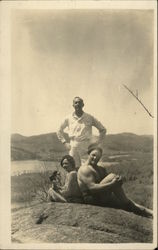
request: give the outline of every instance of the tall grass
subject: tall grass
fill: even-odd
[[[112,166],[107,168],[107,171],[119,174],[125,178],[125,182],[123,186],[124,190],[128,197],[141,204],[150,208],[152,208],[153,198],[153,167],[152,154],[146,153],[136,153],[131,155],[131,158],[127,159],[120,159],[118,165]],[[48,171],[44,163],[44,168],[42,172],[38,173],[32,173],[26,174],[26,173],[19,176],[11,176],[11,199],[12,203],[17,202],[23,202],[27,203],[36,200],[47,201],[47,193],[49,188],[51,184],[49,177],[52,173],[52,171]],[[63,184],[65,177],[65,171],[61,168],[58,169],[61,173]]]
[[[41,172],[35,173],[25,173],[18,176],[12,176],[11,179],[11,202],[14,203],[20,202],[21,203],[25,202],[26,203],[30,203],[34,200],[43,201],[47,201],[48,197],[48,191],[51,186],[51,182],[49,178],[51,174],[55,171],[51,171],[47,169],[47,165],[43,163],[43,169]],[[64,185],[65,174],[65,171],[61,168],[57,170],[59,170],[61,174],[61,181]]]
[[[140,204],[141,204],[150,208],[152,208],[153,204],[153,162],[152,157],[153,157],[151,153],[134,153],[131,158],[126,160],[125,159],[121,160],[120,161],[118,165],[109,167],[107,172],[113,172],[120,175],[125,178],[125,182],[123,186],[124,189],[126,194],[132,199]]]

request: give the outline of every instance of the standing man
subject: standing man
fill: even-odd
[[[57,135],[59,139],[65,146],[69,151],[69,154],[75,159],[76,167],[78,169],[81,165],[81,157],[86,153],[92,137],[92,128],[93,126],[97,128],[100,134],[96,143],[101,143],[101,142],[104,138],[106,131],[105,127],[95,118],[91,115],[84,112],[83,110],[84,104],[83,99],[79,97],[75,97],[73,100],[73,106],[75,111],[64,120],[59,129],[57,133]],[[65,128],[68,128],[68,132],[70,140],[70,144],[65,140],[64,133]]]

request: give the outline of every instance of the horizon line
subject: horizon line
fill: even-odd
[[[19,135],[25,137],[39,136],[43,135],[52,134],[57,134],[57,132],[49,132],[45,133],[36,134],[28,135],[24,135],[20,133],[13,133],[9,134],[12,136],[13,135]],[[154,134],[139,134],[132,132],[120,132],[118,133],[110,133],[105,135],[108,136],[106,135],[111,135],[126,134],[131,134],[139,136],[154,136]],[[95,134],[91,135],[94,136],[98,136]]]

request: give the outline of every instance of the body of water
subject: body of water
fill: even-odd
[[[32,173],[46,171],[50,170],[51,171],[58,170],[60,167],[60,163],[58,162],[47,161],[45,162],[37,160],[26,160],[24,161],[12,161],[11,164],[11,176],[20,175],[26,173]]]
[[[60,162],[47,161],[31,160],[25,160],[23,161],[12,161],[11,164],[11,176],[17,176],[26,173],[35,173],[44,171],[48,171],[48,170],[52,171],[61,169]],[[104,167],[109,167],[113,165],[117,165],[119,163],[117,162],[101,162],[98,164]]]
[[[131,155],[128,154],[126,155],[115,155],[107,157],[110,159],[115,159],[120,158],[129,157]]]

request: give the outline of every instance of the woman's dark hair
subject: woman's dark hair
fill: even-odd
[[[62,166],[64,160],[67,159],[69,163],[70,163],[73,168],[75,168],[75,161],[73,157],[69,155],[67,155],[63,156],[63,158],[61,160],[60,165]]]
[[[91,144],[90,146],[89,144],[88,151],[88,155],[94,150],[98,150],[101,154],[101,156],[103,152],[102,148],[101,148],[96,144]]]

